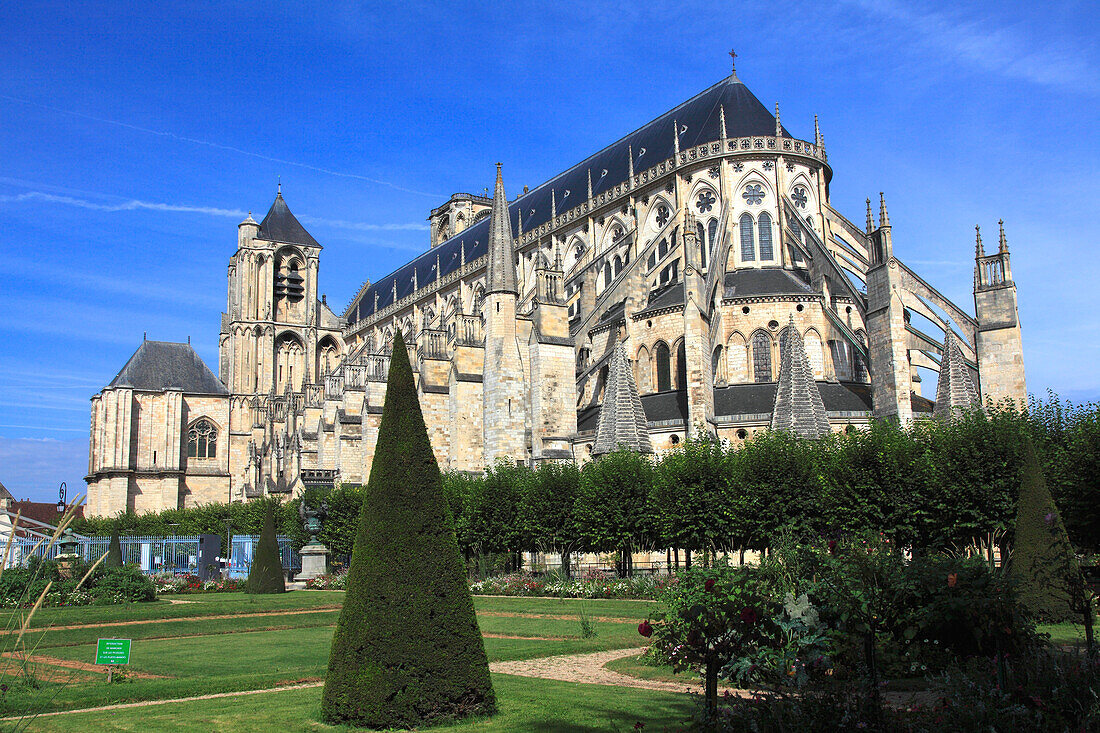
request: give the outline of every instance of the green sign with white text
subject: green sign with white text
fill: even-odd
[[[97,647],[96,664],[103,665],[129,664],[131,645],[131,640],[127,639],[99,639]]]

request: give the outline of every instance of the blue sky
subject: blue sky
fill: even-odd
[[[987,243],[996,241],[996,220],[1004,217],[1018,286],[1029,391],[1043,396],[1049,388],[1074,401],[1100,398],[1100,316],[1089,258],[1100,194],[1100,58],[1094,36],[1098,13],[1095,3],[922,3],[858,0],[838,3],[530,3],[377,5],[334,1],[311,9],[300,3],[5,3],[0,8],[0,230],[5,276],[0,298],[0,480],[18,497],[53,500],[60,480],[80,490],[87,463],[88,399],[115,375],[143,338],[186,341],[216,370],[218,324],[238,222],[250,210],[259,219],[270,205],[280,176],[288,205],[322,244],[321,289],[340,312],[363,280],[385,274],[428,246],[427,212],[455,191],[479,192],[491,186],[495,160],[503,162],[508,192],[536,185],[727,75],[730,47],[737,48],[739,76],[768,107],[779,101],[785,127],[809,139],[818,113],[833,169],[832,202],[855,222],[863,222],[863,200],[886,191],[897,254],[959,304],[972,310],[973,226],[981,223]]]

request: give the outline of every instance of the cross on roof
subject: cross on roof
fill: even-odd
[[[735,66],[735,62],[737,55],[735,50],[730,49],[729,55],[731,58],[731,71],[735,73],[736,71]]]

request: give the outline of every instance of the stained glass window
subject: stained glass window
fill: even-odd
[[[761,261],[772,260],[774,256],[772,242],[772,231],[770,215],[766,212],[762,212],[759,217],[758,221],[759,235],[759,252]]]
[[[709,247],[713,248],[715,245],[717,235],[718,225],[717,219],[712,219],[708,225],[708,237],[707,242]]]
[[[754,225],[752,217],[747,212],[740,217],[739,223],[741,246],[741,257],[742,261],[755,261]]]
[[[710,212],[716,200],[714,193],[708,190],[702,192],[698,195],[697,204],[698,210],[702,213]]]
[[[657,208],[656,222],[658,227],[662,227],[668,222],[670,215],[669,209],[666,206],[662,205]]]
[[[761,184],[750,184],[745,187],[742,196],[749,205],[758,205],[763,201],[764,193]]]
[[[216,458],[217,429],[211,422],[205,419],[201,419],[192,425],[188,432],[188,458]]]
[[[764,332],[757,332],[753,337],[752,343],[753,355],[754,379],[757,382],[768,382],[772,381],[771,355],[771,340]]]
[[[808,200],[805,187],[801,186],[795,186],[792,196],[792,199],[799,208],[805,209]]]
[[[706,240],[704,227],[702,223],[698,221],[697,226],[697,235],[700,258],[700,267],[704,269],[707,265],[707,240]]]
[[[666,391],[671,389],[671,376],[670,351],[668,346],[662,342],[657,345],[656,351],[657,391]]]

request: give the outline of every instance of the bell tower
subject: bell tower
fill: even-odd
[[[981,238],[980,229],[976,226],[976,244],[974,290],[975,310],[978,323],[976,346],[979,370],[980,391],[983,404],[998,403],[1006,399],[1012,400],[1018,408],[1026,406],[1027,398],[1016,287],[1012,277],[1009,251],[1001,219],[1000,224],[998,251],[986,256]]]

